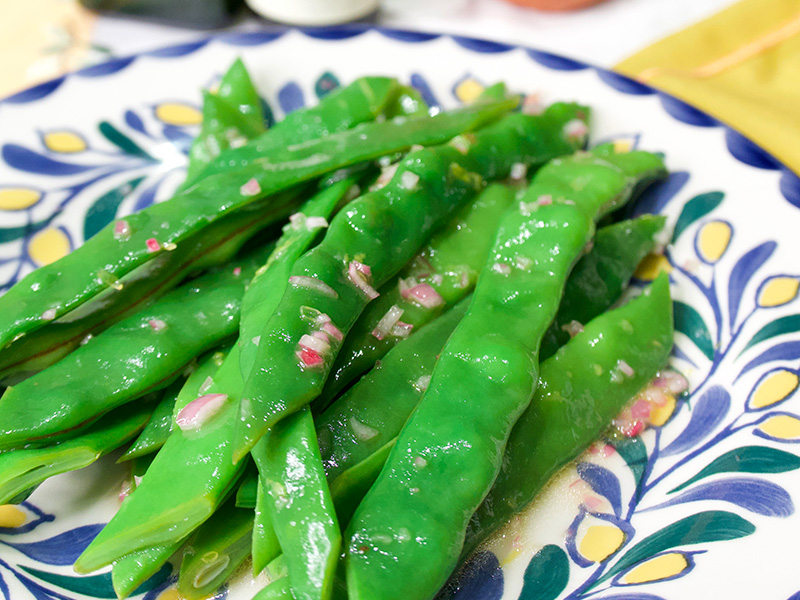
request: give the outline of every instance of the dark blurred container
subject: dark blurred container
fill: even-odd
[[[89,9],[105,13],[129,16],[168,24],[201,29],[212,29],[226,26],[230,24],[243,5],[243,0],[79,0],[80,4]]]

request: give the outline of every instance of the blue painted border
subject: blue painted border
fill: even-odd
[[[759,145],[707,113],[675,97],[615,72],[577,60],[531,48],[472,37],[378,27],[365,24],[349,24],[340,26],[316,28],[266,28],[260,31],[241,33],[223,33],[198,40],[125,57],[117,57],[107,62],[94,65],[37,85],[0,100],[0,108],[4,104],[23,104],[37,101],[55,92],[68,77],[98,78],[120,72],[142,56],[165,59],[187,56],[214,41],[237,47],[257,46],[270,43],[295,30],[313,39],[336,41],[350,39],[371,31],[375,31],[392,40],[407,43],[424,43],[440,37],[449,37],[461,47],[473,52],[495,54],[522,48],[531,60],[550,70],[575,71],[594,70],[603,83],[624,94],[644,96],[657,95],[666,113],[676,120],[689,125],[707,128],[724,127],[727,151],[738,161],[752,167],[781,172],[779,191],[790,204],[800,209],[800,177]]]

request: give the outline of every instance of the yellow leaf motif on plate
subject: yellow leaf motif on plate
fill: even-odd
[[[76,153],[81,152],[87,149],[87,142],[79,135],[70,131],[53,131],[45,134],[43,138],[45,146],[52,151],[60,153]]]
[[[21,210],[30,207],[40,200],[42,194],[36,190],[25,188],[5,188],[0,190],[0,210]]]
[[[703,226],[699,232],[697,246],[701,257],[707,262],[712,264],[718,261],[723,255],[727,249],[732,235],[731,227],[726,223],[722,221],[711,221]]]
[[[627,573],[622,579],[623,584],[639,584],[657,581],[672,577],[680,573],[689,567],[689,562],[683,554],[678,552],[671,552],[651,559],[639,565]]]
[[[28,250],[31,258],[38,266],[42,266],[52,263],[66,255],[70,250],[70,242],[66,235],[62,230],[55,228],[47,228],[34,235],[30,242]]]
[[[800,419],[789,415],[777,415],[769,418],[759,425],[757,428],[767,435],[774,438],[784,440],[794,440],[800,438]]]
[[[182,598],[178,592],[177,588],[174,586],[170,586],[163,591],[158,597],[158,600],[180,600]]]
[[[665,256],[658,254],[648,254],[641,262],[638,266],[635,273],[635,277],[644,281],[653,281],[663,271],[670,273],[672,268]]]
[[[168,124],[179,126],[197,125],[201,123],[202,119],[202,113],[190,105],[178,103],[162,103],[157,106],[155,110],[155,116],[161,121]]]
[[[468,78],[458,84],[455,89],[455,93],[459,100],[464,103],[472,103],[483,92],[484,86],[474,79]]]
[[[769,279],[762,288],[758,300],[759,306],[768,308],[782,305],[788,303],[796,297],[800,283],[797,278],[791,277],[781,276]]]
[[[779,402],[785,399],[797,389],[800,378],[793,372],[783,369],[779,369],[767,376],[764,380],[759,383],[752,396],[750,402],[751,409],[761,409]]]
[[[621,547],[625,540],[625,534],[618,528],[612,525],[592,525],[587,530],[580,543],[579,552],[587,559],[594,562],[602,562],[612,555]]]
[[[15,528],[24,524],[27,519],[27,514],[15,505],[0,505],[0,528]]]

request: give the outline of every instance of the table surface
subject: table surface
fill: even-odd
[[[608,0],[592,8],[570,13],[547,13],[519,7],[502,0],[384,0],[384,7],[368,20],[384,26],[460,34],[531,46],[605,66],[610,66],[652,43],[733,4],[733,0]],[[209,31],[200,31],[122,18],[93,15],[80,7],[76,0],[0,0],[0,97],[4,96],[67,71],[101,61],[115,55],[124,55],[182,42],[208,35]],[[243,16],[227,30],[253,30],[270,23],[244,10]]]

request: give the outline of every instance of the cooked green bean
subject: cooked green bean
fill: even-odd
[[[93,463],[99,458],[130,440],[145,426],[153,407],[143,400],[137,403],[124,407],[105,416],[96,423],[85,433],[77,438],[42,448],[26,448],[0,454],[0,505],[8,503],[18,495],[38,485],[54,475],[82,468]]]
[[[233,500],[229,500],[216,511],[213,516],[200,526],[186,543],[180,568],[177,590],[183,599],[190,600],[199,600],[213,594],[248,557],[250,552],[253,523],[253,511],[236,507]]]
[[[672,348],[673,328],[668,276],[662,274],[644,293],[621,307],[603,314],[590,321],[586,328],[542,365],[539,388],[531,404],[516,423],[508,440],[502,465],[491,490],[470,521],[464,551],[468,552],[532,500],[552,475],[582,452],[608,428],[611,421],[638,392],[665,366]],[[624,363],[626,375],[619,370]]]
[[[380,288],[380,296],[370,303],[356,322],[344,342],[320,396],[313,404],[315,411],[323,410],[346,384],[370,368],[384,354],[399,341],[471,293],[492,243],[501,215],[514,201],[514,190],[501,184],[492,184],[456,215],[443,230],[437,233],[399,274]],[[423,306],[415,298],[424,291],[432,299]],[[398,332],[393,332],[399,322]]]
[[[186,179],[181,189],[189,188],[197,180],[199,174],[226,149],[239,147],[249,140],[265,131],[264,117],[260,98],[242,61],[237,58],[222,77],[216,92],[204,92],[201,130],[190,148]]]
[[[587,153],[553,161],[537,174],[519,206],[504,217],[488,267],[482,272],[468,313],[445,345],[426,392],[391,451],[386,466],[356,512],[348,528],[347,579],[349,594],[356,599],[381,597],[430,598],[440,588],[458,560],[469,518],[488,492],[501,464],[503,447],[515,421],[530,402],[538,380],[538,350],[541,339],[554,316],[569,272],[592,235],[595,220],[628,200],[637,180],[657,177],[665,172],[661,160],[644,152],[600,158]],[[406,577],[413,564],[414,578]],[[440,502],[446,492],[449,501]]]
[[[241,302],[246,283],[264,258],[265,251],[258,251],[235,268],[229,267],[210,273],[174,290],[146,309],[116,324],[54,365],[6,391],[0,399],[0,408],[4,415],[0,428],[0,449],[8,449],[31,443],[40,443],[60,434],[85,426],[104,413],[150,391],[154,391],[169,385],[195,356],[216,345],[237,332]]]
[[[182,420],[159,452],[135,491],[122,505],[119,511],[91,543],[75,563],[76,572],[90,572],[138,551],[179,544],[212,514],[233,489],[246,463],[233,464],[230,434],[237,412],[236,405],[243,386],[238,363],[238,348],[235,344],[204,395],[185,407],[179,416]]]
[[[0,351],[0,379],[20,378],[27,373],[36,372],[58,361],[79,345],[125,317],[131,315],[149,305],[193,273],[203,269],[225,263],[239,251],[240,247],[262,229],[285,218],[298,207],[301,190],[297,189],[293,201],[274,210],[264,202],[257,203],[247,209],[233,214],[208,227],[172,251],[165,252],[127,276],[117,281],[108,274],[104,274],[106,290],[63,318],[23,336]]]
[[[546,359],[570,339],[569,331],[577,329],[616,302],[641,260],[658,246],[658,235],[664,227],[666,220],[664,216],[644,215],[635,219],[621,222],[599,229],[592,245],[592,250],[577,263],[565,287],[564,295],[553,323],[545,334],[540,351],[541,360]]]
[[[166,202],[157,204],[106,227],[85,244],[58,261],[32,272],[0,298],[0,309],[4,317],[0,323],[0,347],[4,347],[19,336],[42,327],[70,312],[108,287],[97,275],[101,268],[108,277],[118,279],[161,254],[183,244],[192,235],[229,214],[271,195],[270,207],[275,210],[286,206],[295,196],[291,193],[280,193],[291,187],[340,168],[356,164],[407,148],[416,143],[429,144],[443,142],[462,132],[477,128],[501,115],[513,106],[508,102],[493,102],[427,117],[400,118],[380,123],[363,124],[353,129],[305,142],[274,146],[256,157],[249,166],[201,179],[197,184]],[[257,144],[242,147],[257,153]],[[275,131],[265,136],[274,140]]]
[[[174,427],[174,415],[184,406],[202,394],[201,390],[211,384],[209,380],[219,368],[229,349],[225,347],[222,351],[216,350],[212,351],[200,359],[199,363],[186,380],[178,379],[165,389],[163,396],[146,426],[135,441],[120,458],[120,462],[143,456],[156,451],[161,448],[168,438]]]
[[[282,550],[288,571],[289,585],[295,600],[325,600],[329,598],[341,546],[341,534],[333,503],[325,478],[310,409],[306,407],[286,418],[272,428],[253,450],[252,454],[258,466],[262,484],[271,498],[269,505],[272,525]]]
[[[261,336],[255,366],[246,383],[240,410],[240,421],[235,431],[234,458],[240,460],[266,431],[284,416],[304,406],[320,393],[341,341],[368,302],[378,294],[375,290],[400,270],[436,227],[444,223],[482,187],[484,179],[505,176],[515,163],[538,164],[563,153],[583,141],[568,137],[564,125],[585,109],[574,105],[552,105],[542,116],[512,115],[468,137],[462,136],[449,144],[412,152],[402,162],[393,178],[384,188],[364,195],[334,218],[322,242],[298,260],[292,272],[293,285],[288,288]],[[309,307],[320,323],[304,318],[303,307]]]

